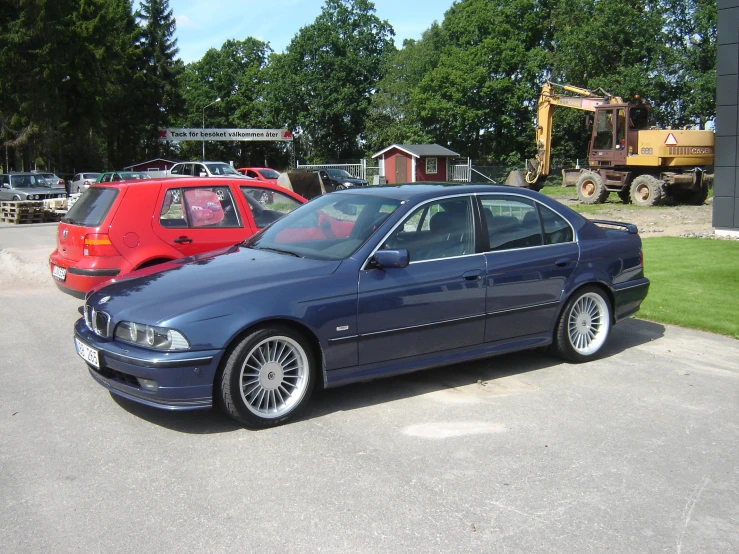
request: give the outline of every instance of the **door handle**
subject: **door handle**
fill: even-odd
[[[562,258],[555,261],[555,265],[559,267],[565,268],[569,266],[571,262],[572,261],[568,258]]]
[[[467,272],[463,274],[463,278],[466,280],[474,281],[475,280],[479,280],[481,277],[482,272],[479,270],[473,270]]]
[[[181,244],[190,244],[194,241],[192,239],[186,236],[181,236],[173,240],[174,243]]]

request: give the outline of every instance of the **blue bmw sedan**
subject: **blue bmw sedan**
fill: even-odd
[[[331,387],[547,345],[568,362],[586,362],[599,354],[613,324],[637,312],[650,284],[644,276],[641,242],[635,226],[610,222],[591,222],[548,197],[530,190],[482,185],[403,185],[346,190],[321,196],[290,213],[244,243],[225,249],[136,271],[92,290],[87,296],[83,317],[75,324],[75,346],[96,381],[115,394],[147,405],[172,410],[206,409],[216,404],[249,429],[281,424],[305,407],[314,387]]]

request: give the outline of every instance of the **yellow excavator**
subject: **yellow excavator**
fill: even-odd
[[[714,148],[714,132],[709,130],[661,129],[651,127],[651,107],[643,102],[630,103],[601,89],[595,91],[548,81],[544,84],[538,102],[536,139],[537,151],[535,158],[527,160],[526,171],[515,171],[509,174],[506,184],[539,190],[550,171],[552,116],[557,107],[566,107],[591,112],[586,119],[592,128],[587,169],[563,169],[563,186],[576,185],[579,199],[586,204],[603,203],[611,192],[616,192],[623,201],[645,206],[662,204],[667,201],[701,204],[705,201],[713,175],[706,172],[704,168],[713,164]]]

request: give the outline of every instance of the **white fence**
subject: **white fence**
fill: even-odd
[[[357,163],[345,163],[323,164],[302,164],[298,161],[296,164],[296,169],[326,169],[331,168],[344,169],[354,177],[371,181],[371,177],[380,174],[380,166],[370,166],[367,159],[362,159]]]
[[[457,182],[471,182],[472,162],[471,158],[467,158],[465,163],[461,163],[462,159],[451,161],[450,159],[450,180]]]

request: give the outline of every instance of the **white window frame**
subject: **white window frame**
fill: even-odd
[[[428,175],[434,175],[438,174],[438,158],[436,157],[429,157],[425,159],[426,165],[426,169],[425,173]],[[429,166],[431,161],[433,161],[434,171],[430,171]]]

